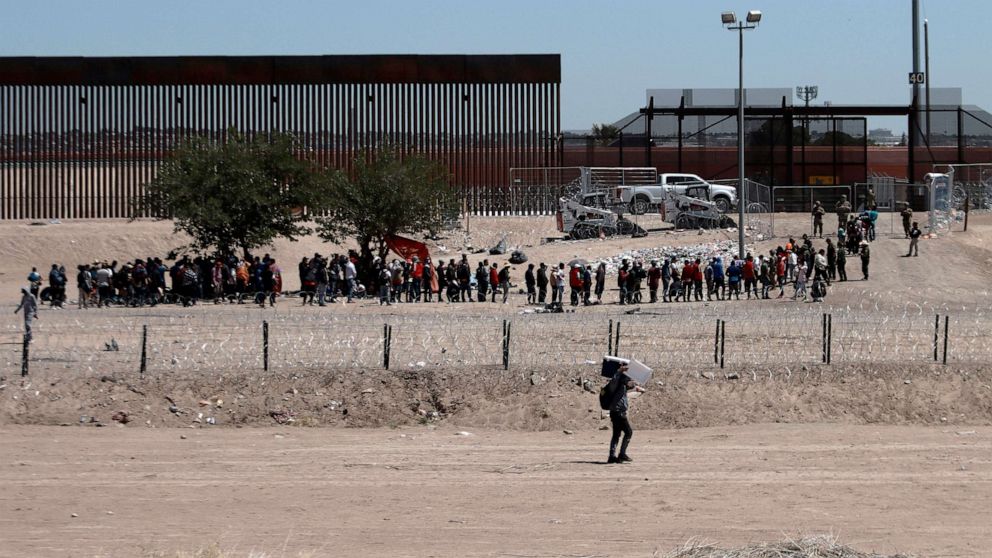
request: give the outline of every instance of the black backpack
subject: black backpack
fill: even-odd
[[[602,387],[599,393],[599,397],[601,409],[606,410],[611,410],[624,394],[623,384],[624,374],[615,374],[606,385]]]

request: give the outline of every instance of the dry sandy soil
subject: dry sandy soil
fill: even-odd
[[[633,422],[643,429],[635,434],[633,466],[603,466],[607,433],[594,396],[576,383],[574,375],[520,363],[508,372],[461,367],[402,371],[281,368],[267,375],[243,368],[138,377],[133,367],[68,372],[61,363],[34,362],[30,379],[17,378],[17,321],[0,319],[5,345],[0,384],[0,556],[127,556],[195,549],[215,543],[242,556],[255,549],[272,555],[479,556],[650,556],[699,536],[728,545],[781,538],[782,533],[832,532],[859,549],[938,556],[988,556],[992,470],[992,372],[977,360],[950,367],[863,362],[791,370],[741,369],[737,381],[679,370],[634,404]],[[956,319],[974,321],[992,309],[992,216],[974,215],[968,232],[923,242],[921,258],[901,258],[907,244],[900,238],[884,237],[873,245],[872,280],[833,286],[828,303],[788,310],[816,314],[830,307],[874,308],[881,316],[899,316],[912,304],[928,316],[953,306]],[[0,223],[0,294],[10,310],[29,267],[164,254],[181,243],[168,222]],[[472,219],[470,238],[459,232],[431,246],[436,257],[458,257],[464,249],[494,245],[504,234],[536,262],[616,256],[624,250],[734,240],[735,231],[656,232],[646,238],[543,243],[556,232],[551,217]],[[374,316],[518,316],[525,306],[518,299],[509,305],[353,305],[280,314],[285,320],[321,312]],[[39,335],[55,319],[105,342],[110,323],[139,324],[142,310],[55,311],[45,307],[39,322]],[[199,306],[193,310],[157,308],[161,320],[176,321],[223,311],[232,324],[258,321],[259,308]],[[295,288],[295,263],[304,255],[340,249],[309,238],[271,247]],[[808,227],[808,216],[779,217],[775,233],[799,237]],[[610,304],[578,310],[601,318],[619,316],[625,308]],[[766,313],[796,302],[769,301],[759,303]],[[120,427],[111,416],[126,410],[130,423]],[[762,250],[785,242],[777,238],[757,243]],[[276,425],[292,411],[295,427]],[[849,259],[852,278],[859,266]]]
[[[987,556],[992,542],[988,504],[992,494],[992,429],[830,425],[752,425],[747,427],[637,431],[631,448],[634,464],[603,466],[608,433],[596,431],[525,433],[473,430],[465,437],[448,428],[363,429],[359,430],[288,428],[196,430],[158,429],[5,427],[0,432],[4,458],[0,471],[0,556],[141,556],[150,551],[199,548],[215,542],[237,556],[263,550],[271,556],[295,556],[302,551],[321,556],[658,556],[694,537],[731,545],[782,538],[783,534],[831,532],[858,549],[890,553],[910,551],[925,556]]]

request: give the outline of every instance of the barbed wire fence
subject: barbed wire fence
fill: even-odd
[[[992,307],[907,304],[900,310],[879,311],[869,303],[854,307],[763,307],[749,304],[696,306],[674,303],[631,314],[532,314],[505,316],[418,315],[396,316],[304,314],[291,312],[262,316],[233,312],[174,315],[122,311],[103,315],[94,313],[64,314],[35,322],[28,369],[86,375],[138,373],[163,375],[192,372],[202,374],[236,371],[300,371],[340,369],[446,369],[480,371],[488,369],[557,370],[597,364],[616,342],[618,356],[637,359],[665,374],[694,374],[722,363],[727,370],[824,363],[829,342],[831,364],[924,364],[943,359],[951,363],[986,363],[992,356]],[[21,323],[8,317],[2,321],[4,376],[16,376],[23,364]],[[724,321],[723,340],[716,323]],[[828,335],[825,315],[831,320]],[[942,349],[947,336],[949,350]]]

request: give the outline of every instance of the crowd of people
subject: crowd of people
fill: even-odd
[[[521,285],[514,283],[512,265],[484,258],[472,264],[467,255],[434,263],[430,257],[374,261],[368,287],[362,283],[357,269],[358,255],[353,252],[342,255],[304,257],[298,264],[300,291],[291,293],[300,297],[302,304],[322,306],[374,296],[381,305],[408,303],[507,303],[514,288],[526,293],[526,304],[557,307],[601,304],[607,287],[608,267],[604,261],[594,265],[580,259],[555,265],[526,263]],[[839,229],[837,243],[828,237],[823,248],[816,249],[807,235],[756,257],[667,258],[650,262],[623,260],[616,272],[617,303],[628,304],[700,300],[769,299],[777,288],[782,298],[787,284],[795,286],[794,298],[808,296],[806,285],[847,280],[847,256],[860,257],[863,277],[868,278],[870,251],[869,242],[861,237],[857,227]],[[169,266],[160,258],[137,259],[123,263],[102,261],[78,265],[75,278],[77,307],[136,306],[174,303],[190,306],[199,301],[241,303],[273,306],[284,293],[284,272],[275,258],[267,254],[261,257],[179,258]],[[58,309],[66,306],[69,280],[65,267],[53,263],[47,277],[48,286],[42,290],[43,278],[36,268],[28,275],[30,294]],[[815,287],[812,298],[822,299],[823,288]],[[646,285],[650,299],[642,300],[642,289]],[[915,223],[909,234],[920,238]]]
[[[177,259],[170,267],[160,258],[137,259],[123,263],[100,261],[78,265],[75,278],[78,308],[114,306],[143,306],[171,302],[189,306],[201,301],[250,303],[273,306],[283,290],[283,271],[274,257],[267,254],[261,257],[257,256],[211,258],[199,257]],[[326,293],[337,294],[339,282],[341,291],[350,299],[355,289],[357,274],[353,261],[347,256],[334,255],[327,259],[315,255],[310,265],[320,271],[333,288],[321,293],[319,304],[326,305]],[[70,279],[64,266],[53,263],[48,275],[48,286],[42,289],[43,279],[35,267],[28,277],[30,294],[41,300],[50,302],[53,308],[64,308],[67,300],[67,289]]]
[[[792,298],[822,300],[831,281],[848,281],[847,258],[860,258],[862,278],[867,281],[878,213],[870,190],[863,210],[855,215],[844,195],[833,208],[837,216],[836,240],[826,237],[824,247],[814,247],[813,238],[822,238],[825,209],[819,201],[812,206],[813,239],[808,234],[764,254],[737,257],[683,258],[673,256],[649,262],[623,260],[616,273],[619,304],[640,304],[645,283],[651,303],[660,302],[758,299],[784,298],[788,284],[793,287]],[[98,261],[76,267],[77,306],[81,309],[114,305],[141,306],[170,302],[189,306],[201,301],[244,303],[274,306],[284,290],[284,272],[273,256],[181,257],[169,266],[160,258],[136,259],[125,263]],[[358,270],[359,255],[352,250],[347,254],[305,256],[298,264],[301,303],[320,306],[374,296],[380,304],[497,302],[508,303],[513,288],[512,265],[484,258],[472,264],[467,255],[435,263],[429,256],[386,260],[376,258],[364,285]],[[567,263],[527,265],[522,277],[528,304],[562,308],[567,287],[571,306],[601,304],[607,284],[608,267],[605,262],[592,265],[582,259]],[[47,277],[48,287],[41,289],[44,279],[35,267],[28,276],[28,294],[57,308],[65,307],[70,279],[64,266],[53,263]],[[905,235],[911,241],[908,256],[918,255],[921,232],[907,203],[900,211]]]

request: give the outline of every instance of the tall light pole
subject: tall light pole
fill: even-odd
[[[808,109],[804,115],[803,122],[802,155],[802,165],[803,181],[804,185],[808,181],[806,161],[806,152],[807,142],[810,135],[810,123]],[[811,100],[817,98],[818,94],[818,86],[796,86],[796,93],[797,97],[804,101],[807,110]]]
[[[739,79],[738,102],[738,158],[739,180],[738,207],[739,221],[738,225],[739,233],[739,259],[744,259],[746,255],[745,246],[745,208],[746,202],[745,197],[744,138],[744,101],[745,93],[743,79],[743,31],[757,28],[763,14],[757,10],[749,10],[744,21],[738,21],[734,12],[722,12],[721,17],[722,24],[729,30],[737,30],[739,34]]]

